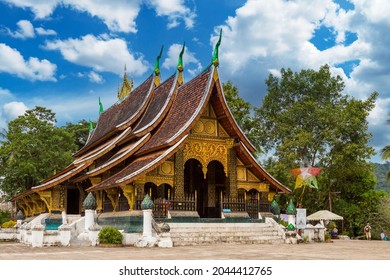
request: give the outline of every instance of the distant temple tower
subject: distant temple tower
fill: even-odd
[[[126,67],[125,65],[123,78],[122,83],[122,84],[118,90],[118,94],[117,95],[119,100],[121,100],[128,96],[132,90],[133,86],[133,80],[129,80],[126,73]]]

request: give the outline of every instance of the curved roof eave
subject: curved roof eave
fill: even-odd
[[[149,172],[161,164],[179,150],[184,142],[188,135],[185,135],[182,139],[172,146],[161,153],[141,168],[131,172],[130,174],[120,174],[122,173],[126,173],[126,168],[110,177],[98,184],[87,189],[88,192],[102,189],[115,187],[119,185],[127,184],[134,181],[148,172]],[[112,181],[112,183],[108,182]]]
[[[237,123],[228,105],[223,92],[223,88],[218,74],[218,83],[217,90],[221,93],[217,95],[220,97],[221,106],[222,105],[228,120],[229,120],[231,126],[234,130],[240,139],[245,145],[252,153],[256,151],[256,149],[254,146],[246,136],[240,127]]]
[[[125,151],[118,155],[119,153],[115,155],[109,160],[100,166],[94,169],[87,172],[86,175],[91,176],[95,176],[100,174],[108,169],[113,167],[132,155],[133,154],[151,137],[150,133],[148,133],[141,138],[137,141],[132,143],[124,148]]]
[[[119,106],[125,103],[127,98],[131,98],[131,93],[122,103],[116,103],[100,115],[95,128],[89,137],[85,145],[80,150],[73,154],[74,157],[78,157],[83,154],[89,151],[96,146],[102,142],[106,140],[118,131],[123,130],[127,128],[137,120],[142,113],[146,108],[151,96],[154,86],[154,80],[155,74],[153,73],[138,87],[131,92],[135,92],[138,89],[142,89],[143,86],[149,86],[145,97],[140,105],[134,113],[129,117],[118,124],[114,124],[113,129],[108,130],[101,136],[97,135],[95,140],[95,135],[100,128],[101,118],[110,118],[110,115],[106,116],[105,114],[110,113],[110,109],[114,106]],[[104,131],[105,130],[104,126],[100,129]],[[117,118],[119,116],[114,114]],[[149,81],[146,85],[145,83]]]
[[[166,100],[161,109],[151,121],[147,124],[140,128],[136,127],[133,133],[134,135],[139,136],[150,131],[152,129],[157,126],[164,116],[165,116],[169,109],[171,104],[172,104],[174,96],[177,91],[178,85],[177,81],[178,79],[179,72],[176,72],[175,77],[168,96]],[[161,86],[162,84],[158,85]]]
[[[113,139],[104,146],[104,148],[100,148],[100,147],[91,152],[85,156],[78,159],[73,162],[75,164],[79,164],[87,161],[91,161],[95,160],[108,152],[113,149],[118,142],[128,135],[131,131],[131,127],[127,127],[120,135]]]
[[[196,122],[201,116],[201,114],[210,98],[211,92],[211,87],[213,80],[214,66],[210,66],[199,75],[187,83],[179,87],[178,91],[167,115],[156,132],[152,136],[150,140],[136,153],[136,156],[141,156],[155,152],[173,145],[185,135],[187,135]],[[181,104],[184,99],[188,106],[186,107]],[[193,90],[195,86],[199,90]],[[189,97],[187,93],[193,94]],[[191,110],[183,110],[186,108]]]
[[[239,146],[238,147],[242,149],[247,158],[255,169],[259,172],[275,187],[285,193],[291,193],[292,191],[281,183],[265,170],[257,161],[253,156],[245,145],[241,142],[239,142]]]
[[[211,94],[211,90],[210,89],[213,82],[213,74],[216,69],[213,65],[212,67],[212,71],[210,72],[209,79],[205,88],[203,92],[203,95],[199,105],[198,106],[195,111],[187,122],[172,136],[168,139],[167,139],[165,143],[168,144],[175,140],[175,139],[180,137],[183,133],[189,132],[191,128],[195,125],[197,119],[199,119],[201,115],[201,113],[204,109],[207,102],[205,101],[209,100]]]
[[[62,183],[63,182],[76,174],[80,171],[88,167],[91,163],[84,163],[65,173],[60,176],[59,176],[52,180],[40,185],[33,187],[31,190],[34,192],[42,191]]]

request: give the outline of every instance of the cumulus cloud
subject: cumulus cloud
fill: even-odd
[[[135,76],[139,76],[145,73],[148,68],[141,57],[136,58],[129,50],[125,40],[118,38],[108,38],[104,36],[97,37],[93,35],[87,35],[79,39],[73,39],[48,41],[44,47],[46,50],[56,50],[60,51],[64,59],[76,64],[93,68],[97,72],[110,72],[122,75],[122,68],[126,63],[128,72]]]
[[[62,6],[69,7],[76,10],[89,13],[91,16],[95,16],[101,19],[111,31],[130,32],[136,32],[136,25],[135,21],[140,9],[140,1],[138,0],[133,1],[123,0],[110,1],[94,0],[85,0],[81,1],[77,0],[3,0],[10,4],[18,7],[31,9],[37,19],[43,19],[52,15],[57,6]]]
[[[113,1],[91,0],[85,0],[81,1],[77,0],[63,0],[62,3],[75,9],[81,11],[89,13],[91,16],[95,16],[103,20],[103,21],[111,31],[118,32],[116,31],[125,32],[131,32],[135,33],[137,31],[136,26],[135,20],[140,10],[140,1],[131,1],[121,0]]]
[[[184,67],[192,77],[194,75],[198,73],[199,73],[202,68],[202,66],[198,59],[194,56],[196,55],[190,51],[189,51],[187,47],[186,46],[183,55],[183,61]],[[177,66],[179,55],[182,49],[182,45],[178,44],[172,44],[169,48],[167,54],[167,56],[163,62],[162,67],[166,69],[170,69],[178,67]]]
[[[145,2],[155,9],[157,16],[164,16],[168,17],[168,26],[167,24],[168,29],[174,28],[180,24],[180,21],[184,21],[186,28],[189,29],[193,27],[196,16],[195,12],[191,11],[192,10],[185,6],[185,0],[172,0],[168,1],[164,0],[148,0]]]
[[[16,118],[21,115],[23,115],[28,108],[23,102],[19,102],[13,101],[14,102],[10,102],[3,105],[2,112],[3,117],[9,122],[10,121]]]
[[[56,81],[56,78],[54,77],[57,66],[49,61],[45,59],[41,60],[35,57],[30,57],[26,61],[19,51],[6,45],[7,44],[0,43],[0,73],[2,72],[12,74],[24,79],[35,81],[35,80],[46,81]]]
[[[47,17],[51,15],[56,7],[61,1],[59,0],[4,0],[4,2],[6,2],[10,4],[18,7],[31,9],[35,15],[36,19],[42,19]]]
[[[36,33],[39,35],[49,36],[50,35],[57,35],[57,32],[55,30],[49,29],[45,29],[41,27],[36,27],[38,28],[35,28]]]
[[[19,7],[31,9],[37,19],[43,19],[49,17],[53,13],[57,6],[69,7],[75,10],[88,13],[92,16],[101,19],[106,25],[110,31],[117,32],[133,33],[137,32],[136,19],[140,11],[141,6],[144,2],[155,10],[158,16],[163,16],[168,18],[168,28],[176,27],[180,21],[184,22],[186,28],[193,28],[195,18],[196,14],[185,5],[184,0],[121,0],[112,1],[94,0],[85,0],[81,1],[77,0],[3,0],[10,4]]]
[[[105,82],[103,81],[105,81],[103,77],[97,73],[93,71],[91,71],[88,73],[88,77],[91,82],[101,84]]]
[[[3,101],[4,99],[12,97],[12,93],[7,89],[4,89],[0,87],[0,96]]]
[[[264,81],[270,73],[278,75],[280,67],[290,68],[294,71],[310,68],[317,69],[322,65],[330,64],[332,73],[342,76],[346,86],[345,93],[360,99],[365,99],[374,91],[379,92],[379,98],[375,108],[368,118],[370,131],[375,132],[375,138],[372,142],[377,148],[384,144],[383,139],[390,139],[390,130],[383,123],[390,110],[390,64],[390,53],[388,49],[390,42],[390,37],[386,35],[390,27],[390,19],[387,12],[390,8],[390,2],[378,0],[371,1],[359,0],[350,0],[354,8],[347,11],[331,0],[320,0],[308,1],[300,0],[292,1],[276,0],[272,1],[260,0],[253,0],[245,3],[242,7],[238,8],[233,16],[228,17],[223,25],[215,27],[215,31],[210,40],[211,45],[215,46],[219,33],[219,29],[223,28],[223,37],[220,49],[220,73],[224,80],[231,80],[238,86],[243,97],[258,107],[266,91]],[[334,42],[324,49],[320,48],[312,41],[317,31],[322,28],[328,29]],[[356,40],[348,41],[347,35],[354,34]],[[346,72],[345,64],[349,65],[350,71]]]
[[[348,93],[358,98],[366,98],[373,90],[388,96],[390,86],[389,67],[387,62],[390,58],[388,47],[390,43],[390,37],[384,35],[390,26],[390,21],[389,17],[384,16],[386,8],[381,5],[379,0],[371,1],[356,0],[352,1],[355,6],[353,10],[345,11],[337,4],[330,0],[305,1],[301,0],[291,1],[276,0],[272,1],[259,0],[247,2],[236,11],[235,15],[228,18],[223,26],[216,27],[210,43],[214,46],[218,38],[218,30],[222,27],[224,35],[220,53],[221,71],[228,79],[235,79],[241,82],[246,89],[258,87],[255,83],[261,84],[269,73],[274,73],[276,69],[291,67],[295,71],[307,68],[318,69],[321,65],[328,64],[332,67],[333,72],[341,75],[345,80]],[[311,42],[317,30],[322,27],[329,28],[333,34],[334,45],[324,50],[320,49]],[[346,43],[346,33],[356,34],[356,41]],[[352,64],[350,73],[346,73],[340,65],[346,63]],[[264,79],[259,80],[259,75]]]
[[[34,38],[35,36],[34,28],[31,22],[27,20],[21,20],[17,22],[18,29],[15,31],[14,32],[8,29],[8,34],[15,38],[25,39],[30,38]]]
[[[34,28],[33,24],[30,21],[26,20],[21,20],[17,22],[18,29],[14,31],[12,31],[8,28],[5,29],[7,33],[11,36],[15,38],[23,39],[34,38],[37,34],[42,36],[57,35],[57,31],[50,29],[45,29],[41,27]]]

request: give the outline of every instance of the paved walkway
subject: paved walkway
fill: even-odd
[[[335,240],[331,243],[317,243],[290,245],[289,244],[273,245],[264,244],[254,245],[229,245],[229,244],[206,246],[191,246],[167,248],[142,248],[128,247],[114,248],[92,247],[54,247],[34,248],[18,243],[0,243],[0,260],[129,260],[133,259],[138,260],[204,260],[212,259],[219,260],[390,260],[390,241]]]

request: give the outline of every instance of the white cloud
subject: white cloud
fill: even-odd
[[[118,0],[114,1],[94,0],[85,0],[81,1],[77,0],[3,0],[10,4],[18,7],[31,9],[37,19],[43,19],[51,16],[57,6],[62,6],[69,7],[76,10],[89,13],[91,16],[95,16],[101,19],[111,31],[130,32],[136,32],[136,25],[135,20],[139,12],[141,0]]]
[[[4,89],[0,87],[0,94],[1,100],[3,100],[7,98],[11,98],[12,97],[12,93],[7,89]]]
[[[63,5],[68,5],[77,10],[86,12],[103,20],[103,21],[111,31],[118,32],[131,32],[135,33],[137,31],[136,26],[135,20],[140,10],[140,1],[138,0],[129,1],[123,0],[110,1],[98,0],[63,0]]]
[[[381,8],[378,1],[370,1],[354,0],[355,10],[345,11],[332,1],[328,0],[303,1],[305,0],[290,1],[276,0],[271,2],[263,0],[254,0],[247,2],[237,10],[234,16],[228,17],[224,25],[216,28],[214,34],[211,38],[211,44],[214,46],[218,38],[219,28],[223,28],[223,36],[220,54],[221,72],[229,79],[235,78],[245,83],[244,87],[255,88],[255,80],[260,84],[264,82],[258,79],[259,74],[265,79],[269,73],[266,69],[277,69],[289,67],[296,71],[307,68],[318,69],[321,65],[328,64],[332,67],[332,71],[344,77],[349,93],[359,98],[366,98],[373,90],[389,92],[390,82],[388,75],[390,69],[386,62],[390,60],[390,54],[387,47],[390,43],[390,38],[382,35],[387,33],[388,27],[372,23],[377,21],[371,17],[381,17]],[[325,50],[320,50],[310,42],[315,32],[321,26],[334,29],[335,35],[335,45]],[[352,67],[349,79],[338,65],[350,61],[360,61]],[[351,44],[344,45],[346,32],[357,34],[357,40]]]
[[[91,71],[88,73],[88,77],[91,82],[100,84],[104,83],[105,80],[104,80],[102,76],[97,73],[93,71]]]
[[[49,61],[45,59],[40,60],[35,57],[31,57],[26,61],[17,49],[12,48],[5,44],[0,43],[0,73],[2,72],[12,74],[24,79],[35,81],[35,80],[46,81],[56,81],[55,77],[54,77],[57,66]]]
[[[190,52],[186,46],[183,55],[183,59],[184,69],[188,71],[188,73],[192,76],[198,73],[199,73],[202,68],[202,66],[198,59],[196,58],[194,53]],[[182,45],[178,44],[172,44],[169,48],[167,54],[167,56],[163,62],[162,67],[166,69],[170,69],[178,67],[177,66],[179,55],[182,49]],[[195,68],[190,68],[190,65],[194,66],[195,64]]]
[[[220,27],[224,31],[220,49],[220,73],[223,80],[230,80],[237,85],[243,97],[254,105],[258,107],[266,89],[264,81],[270,73],[277,74],[280,68],[290,68],[294,71],[310,68],[317,70],[321,65],[330,64],[332,73],[342,76],[346,85],[346,93],[360,99],[365,99],[374,91],[378,91],[380,97],[377,101],[376,106],[368,118],[370,129],[375,132],[373,143],[379,147],[384,142],[380,139],[390,139],[390,131],[387,126],[379,127],[390,110],[390,63],[390,54],[389,50],[390,38],[387,34],[390,26],[390,18],[387,13],[390,8],[390,1],[378,0],[371,1],[361,0],[350,0],[356,8],[346,11],[341,9],[339,5],[330,0],[315,0],[311,1],[299,0],[292,1],[276,0],[271,1],[261,0],[252,0],[246,2],[242,7],[238,8],[233,16],[228,17],[222,26],[216,26],[210,42],[213,47],[218,39]],[[329,28],[333,33],[334,45],[324,50],[315,46],[311,41],[319,27]],[[338,65],[350,63],[350,71],[347,73]],[[355,34],[356,40],[352,42],[346,40],[349,34]]]
[[[31,22],[27,20],[21,20],[17,22],[18,29],[17,30],[13,32],[9,30],[8,29],[8,33],[13,37],[16,38],[25,39],[30,38],[34,38],[35,36],[34,28]]]
[[[36,19],[42,19],[47,17],[51,15],[53,12],[55,8],[61,1],[59,0],[3,0],[6,2],[10,4],[18,7],[27,8],[31,9],[35,15]]]
[[[36,29],[35,27],[35,31],[36,31],[38,35],[57,35],[57,32],[55,30],[49,29],[45,29],[41,27],[37,27]]]
[[[370,113],[368,117],[368,119],[371,125],[385,125],[387,120],[389,119],[390,110],[389,112],[390,104],[390,97],[386,98],[381,98],[379,97],[375,107]]]
[[[187,29],[193,28],[196,16],[195,12],[191,11],[188,7],[186,7],[183,0],[168,0],[170,1],[162,0],[146,0],[147,3],[154,8],[158,16],[164,16],[168,17],[168,29],[174,28],[181,23],[178,21],[183,21]]]
[[[76,64],[93,68],[96,72],[102,72],[106,71],[123,75],[122,68],[126,63],[128,72],[135,76],[138,76],[144,74],[148,68],[141,57],[137,58],[130,52],[125,41],[123,39],[115,38],[109,39],[92,35],[87,35],[79,39],[73,39],[48,41],[44,47],[45,49],[52,50],[59,50],[65,59]]]
[[[9,122],[10,121],[16,118],[21,115],[23,115],[28,108],[23,102],[19,102],[13,101],[14,102],[10,102],[3,105],[2,112],[3,117]]]
[[[362,14],[367,20],[368,21],[375,24],[385,24],[390,25],[390,19],[389,14],[390,6],[390,2],[385,0],[369,0],[371,1],[363,0],[351,0],[351,2],[355,5],[355,9],[357,12]]]
[[[110,31],[117,32],[133,33],[137,32],[136,23],[136,19],[140,11],[142,3],[146,3],[155,10],[158,16],[163,16],[168,18],[168,28],[176,27],[182,20],[187,28],[193,27],[196,14],[185,5],[184,0],[117,0],[113,1],[97,0],[12,0],[3,0],[12,5],[23,8],[31,9],[37,19],[43,19],[52,15],[57,6],[69,7],[75,10],[88,13],[92,16],[101,19],[106,25]]]

